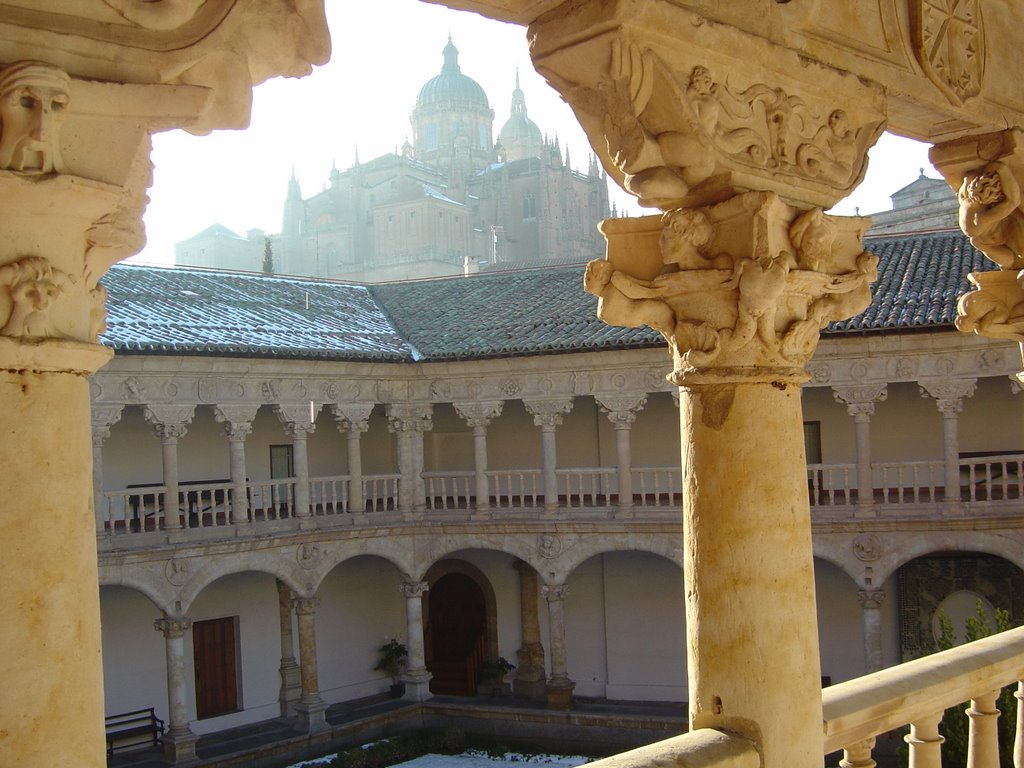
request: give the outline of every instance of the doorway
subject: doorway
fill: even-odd
[[[433,694],[470,696],[475,695],[481,666],[488,654],[487,610],[484,592],[474,579],[463,573],[453,572],[440,577],[428,590],[428,623],[426,635],[427,666],[432,675],[430,689]]]

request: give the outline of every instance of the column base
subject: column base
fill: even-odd
[[[481,509],[479,508],[470,514],[470,520],[475,521],[483,521],[492,519],[490,507]]]
[[[164,735],[162,739],[164,754],[167,759],[176,765],[185,766],[192,765],[197,761],[196,746],[199,737],[186,727],[183,732],[177,733],[171,731]]]
[[[632,519],[636,517],[632,506],[625,507],[619,506],[613,514],[614,519]]]
[[[301,671],[299,665],[293,660],[281,662],[279,670],[283,682],[279,694],[279,700],[282,717],[289,718],[297,715],[296,707],[301,699]]]
[[[315,518],[312,515],[296,516],[297,526],[300,530],[312,530],[317,528],[317,523]]]
[[[545,687],[546,708],[550,710],[568,710],[572,709],[573,692],[575,687],[575,683],[567,678],[560,680],[551,679]]]
[[[297,717],[296,729],[301,732],[311,734],[321,732],[328,729],[326,718],[326,710],[328,705],[322,700],[318,698],[314,701],[300,701],[295,706]]]
[[[425,669],[424,670],[410,673],[402,677],[402,682],[405,683],[405,692],[402,698],[407,701],[421,702],[433,697],[429,689],[429,683],[432,678],[432,674]]]
[[[543,676],[536,680],[529,680],[513,679],[513,695],[524,698],[534,701],[544,701],[546,698],[546,680]]]
[[[861,519],[876,518],[878,515],[877,510],[873,502],[862,504],[858,504],[854,512],[854,517],[857,519]]]

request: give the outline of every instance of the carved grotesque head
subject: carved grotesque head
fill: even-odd
[[[996,171],[986,171],[977,175],[967,183],[966,193],[969,200],[985,205],[993,205],[1004,200],[1004,195],[1000,177]]]
[[[709,243],[713,234],[712,226],[703,211],[692,209],[677,209],[666,213],[663,217],[663,227],[660,243],[664,263],[676,263],[686,267],[696,266],[689,263],[695,256],[699,256]]]
[[[848,120],[846,112],[841,109],[837,109],[829,114],[828,123],[834,135],[842,137],[848,133]]]
[[[39,62],[18,62],[0,70],[0,168],[39,175],[60,170],[59,139],[60,128],[65,119],[69,100],[69,76],[57,67]]]
[[[691,73],[689,81],[689,89],[694,93],[701,95],[709,95],[713,88],[713,82],[709,70],[699,65],[694,67]]]

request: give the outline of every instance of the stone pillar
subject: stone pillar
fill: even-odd
[[[632,518],[633,499],[630,431],[638,413],[646,403],[647,395],[645,393],[628,395],[598,395],[594,397],[615,428],[618,482],[618,509],[615,517]]]
[[[187,617],[173,616],[167,616],[154,622],[154,628],[165,636],[169,720],[167,724],[167,731],[163,737],[165,755],[174,763],[188,763],[194,760],[196,756],[195,748],[198,737],[189,726],[187,699],[188,694],[185,669],[184,636],[191,628],[191,619]]]
[[[501,413],[504,401],[474,401],[463,403],[453,403],[454,408],[473,430],[476,510],[473,519],[489,519],[489,500],[490,494],[487,474],[488,462],[486,434],[489,423]]]
[[[389,404],[387,410],[390,430],[396,435],[399,470],[401,476],[399,488],[399,508],[406,519],[421,519],[425,510],[425,490],[422,476],[423,468],[423,433],[432,429],[432,405],[428,403],[424,404],[402,404]]]
[[[276,405],[275,410],[287,434],[292,441],[293,455],[293,466],[295,477],[293,502],[295,515],[298,519],[300,528],[311,528],[315,526],[311,508],[307,438],[315,431],[315,421],[320,405],[311,401],[307,403],[288,405]]]
[[[565,638],[564,600],[569,589],[565,584],[541,586],[541,593],[548,603],[549,631],[549,640],[551,655],[551,674],[544,687],[548,709],[566,710],[572,708],[572,694],[576,684],[568,677]]]
[[[339,430],[347,436],[348,476],[348,512],[353,513],[364,513],[366,504],[363,481],[361,454],[361,435],[369,430],[368,421],[374,407],[373,403],[362,403],[344,404],[332,404],[331,409]]]
[[[224,424],[225,433],[229,441],[231,479],[232,483],[231,514],[231,522],[237,526],[245,526],[250,523],[249,512],[248,475],[246,467],[245,440],[252,430],[252,422],[258,411],[259,405],[214,406],[214,415],[217,422]]]
[[[855,430],[857,465],[857,486],[858,496],[856,517],[876,517],[871,454],[870,421],[875,409],[875,403],[886,400],[887,392],[885,383],[868,385],[845,387],[834,387],[833,392],[836,402],[847,405],[847,413],[855,419]]]
[[[545,700],[546,675],[545,670],[545,654],[541,639],[538,606],[538,575],[536,570],[526,562],[520,560],[514,565],[519,574],[522,644],[517,653],[517,666],[513,683],[513,690],[516,695],[535,700]]]
[[[279,600],[279,613],[281,640],[281,657],[279,669],[281,680],[279,699],[281,717],[289,718],[297,715],[296,706],[301,696],[302,689],[300,667],[295,658],[292,618],[292,603],[294,596],[291,590],[284,582],[276,580]]]
[[[182,527],[181,515],[184,514],[187,525],[189,511],[186,503],[183,507],[179,502],[179,485],[177,448],[179,440],[186,435],[188,426],[194,415],[195,405],[149,405],[144,408],[145,418],[152,426],[157,437],[161,440],[162,454],[163,483],[165,490],[163,497],[163,529],[174,531]]]
[[[865,672],[869,674],[884,669],[882,643],[881,618],[881,606],[885,597],[885,591],[881,589],[863,589],[858,591],[858,596],[863,612]]]
[[[543,468],[544,509],[547,514],[553,515],[559,510],[559,497],[557,473],[557,454],[555,430],[562,422],[562,415],[571,411],[573,401],[570,397],[538,400],[524,400],[524,405],[529,413],[533,415],[535,425],[541,428],[541,437]]]
[[[425,659],[423,612],[423,597],[430,585],[424,581],[409,581],[400,584],[400,592],[406,600],[406,632],[408,656],[405,672],[401,677],[406,687],[404,698],[411,701],[423,701],[431,697],[429,685],[432,675],[426,668]]]
[[[958,507],[960,503],[960,475],[958,429],[958,420],[964,398],[974,395],[977,379],[947,379],[932,381],[919,381],[921,396],[933,398],[943,418],[944,476],[944,500],[947,505]]]
[[[142,219],[150,177],[150,134],[183,126],[199,132],[247,125],[252,83],[280,74],[301,75],[330,54],[322,3],[259,0],[210,11],[209,4],[121,3],[118,11],[106,4],[34,5],[6,14],[0,30],[0,78],[4,94],[0,131],[0,200],[5,214],[0,244],[0,392],[4,513],[0,522],[0,574],[6,587],[0,600],[0,680],[0,720],[7,732],[0,742],[0,766],[55,765],[100,768],[106,764],[97,563],[91,456],[89,376],[109,360],[112,352],[97,343],[105,325],[105,290],[99,281],[110,265],[137,252],[144,242]]]
[[[103,534],[106,529],[105,525],[107,512],[103,491],[104,481],[102,449],[103,443],[109,436],[111,426],[120,419],[123,409],[123,405],[94,405],[91,410],[92,446],[92,455],[93,461],[92,474],[93,502],[96,530],[97,535]],[[114,521],[110,521],[112,531]],[[124,523],[128,525],[127,515]]]
[[[318,599],[310,597],[296,597],[293,601],[298,627],[301,697],[295,707],[298,718],[297,727],[301,732],[314,733],[328,728],[325,716],[327,705],[320,697],[318,686],[318,678],[315,615]]]

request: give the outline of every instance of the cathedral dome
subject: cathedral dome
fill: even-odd
[[[468,108],[486,110],[490,109],[487,97],[483,89],[476,81],[462,73],[458,61],[458,52],[450,37],[443,51],[444,61],[441,73],[427,81],[422,87],[416,101],[416,111],[436,109]]]

